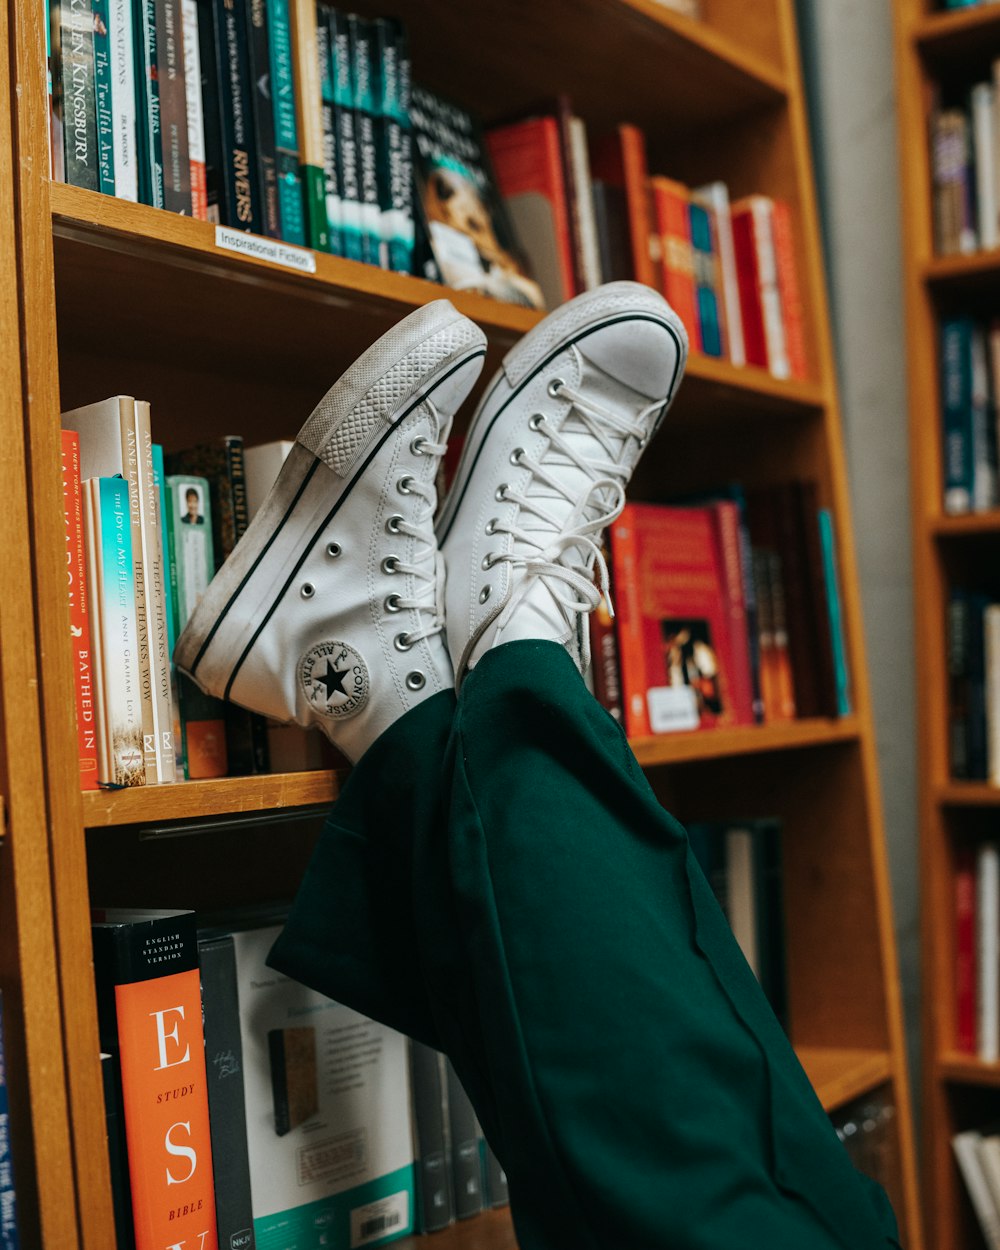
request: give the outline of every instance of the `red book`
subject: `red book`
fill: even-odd
[[[757,194],[733,203],[731,212],[747,363],[767,368],[775,377],[790,377],[772,226],[773,201]]]
[[[614,132],[591,142],[590,165],[592,179],[625,190],[634,279],[654,288],[658,287],[652,247],[654,232],[644,132],[635,126],[622,123]]]
[[[529,258],[534,277],[541,287],[548,307],[553,308],[572,297],[576,292],[569,207],[563,173],[563,161],[558,121],[552,117],[538,117],[496,128],[487,133],[486,139],[498,186],[521,244]]]
[[[660,289],[687,329],[691,344],[701,349],[702,344],[699,324],[690,223],[690,190],[680,182],[655,175],[650,181],[655,225],[660,245]]]
[[[789,204],[782,200],[774,200],[772,222],[775,257],[791,378],[806,380],[809,375],[805,327],[805,315],[799,280],[794,241],[791,210]]]
[[[735,659],[724,572],[713,508],[630,504],[611,528],[623,701],[629,736],[752,723],[752,706],[739,707],[734,696]]]
[[[724,578],[726,608],[728,613],[732,658],[732,664],[730,684],[735,723],[744,724],[756,724],[753,705],[754,699],[751,668],[746,596],[746,586],[740,530],[740,507],[734,500],[717,500],[711,506],[715,523],[720,567]]]
[[[66,542],[66,562],[70,617],[70,631],[73,645],[77,727],[81,788],[87,790],[98,789],[98,768],[95,711],[83,525],[83,515],[80,480],[79,437],[76,432],[63,430],[61,434],[61,454]]]
[[[977,1054],[976,1035],[976,954],[975,909],[976,886],[975,875],[975,852],[971,846],[965,845],[957,850],[954,885],[955,915],[955,993],[956,1024],[955,1041],[957,1051],[972,1055]]]
[[[92,914],[92,931],[101,1047],[113,1057],[123,1110],[136,1250],[167,1250],[179,1246],[218,1250],[202,1012],[194,912],[110,909]]]

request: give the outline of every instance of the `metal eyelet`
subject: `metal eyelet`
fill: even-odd
[[[408,475],[404,475],[397,483],[397,491],[401,494],[406,495],[412,493],[410,489],[414,480],[412,476]]]
[[[637,439],[637,445],[640,450],[646,446],[648,440],[646,436],[642,436]]]
[[[387,519],[385,525],[386,531],[390,534],[395,535],[400,533],[399,525],[404,519],[400,514],[394,514]]]
[[[389,613],[395,613],[401,611],[400,602],[400,596],[397,594],[390,594],[384,601],[384,610]]]
[[[401,652],[405,652],[411,649],[414,644],[410,640],[409,634],[404,632],[395,636],[394,641],[394,645],[397,650]]]
[[[511,453],[510,458],[510,462],[515,465],[520,465],[520,464],[525,453],[523,448],[517,447]]]
[[[410,445],[411,454],[418,456],[424,455],[423,448],[428,440],[422,436],[418,435],[413,438]]]
[[[487,553],[484,557],[481,563],[482,570],[488,570],[492,568],[495,561],[494,553]]]
[[[313,584],[307,582],[302,585],[300,589],[300,594],[303,599],[311,599],[315,593],[315,588]]]
[[[479,595],[479,600],[480,604],[485,604],[490,597],[491,591],[491,587],[488,585],[482,588]]]
[[[508,484],[504,483],[497,488],[495,495],[495,500],[502,502],[507,502],[507,496]]]
[[[421,671],[413,671],[406,676],[405,683],[408,689],[412,691],[417,691],[423,688],[426,684],[426,677]]]
[[[393,574],[397,572],[397,568],[399,561],[399,556],[391,555],[384,558],[381,564],[381,569],[383,573],[389,574]]]
[[[331,558],[338,558],[342,553],[342,548],[339,543],[331,541],[326,545],[326,553]]]
[[[495,534],[499,518],[491,518],[488,522],[485,528],[485,534],[491,536]]]
[[[545,420],[545,414],[538,412],[535,413],[529,418],[528,425],[531,430],[538,431]]]
[[[553,379],[548,383],[547,390],[548,395],[554,398],[558,397],[560,391],[566,384],[564,380],[558,377]]]

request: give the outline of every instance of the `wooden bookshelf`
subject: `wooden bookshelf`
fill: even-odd
[[[932,89],[939,80],[956,87],[987,79],[990,62],[1000,54],[1000,6],[990,3],[951,13],[933,12],[930,0],[894,0],[894,8],[907,340],[917,672],[919,773],[918,786],[921,893],[923,1195],[928,1242],[941,1250],[980,1250],[985,1244],[951,1151],[951,1136],[961,1130],[980,1127],[997,1116],[998,1068],[955,1052],[954,969],[954,855],[959,844],[995,826],[1000,790],[983,782],[951,780],[949,768],[946,612],[949,589],[997,560],[1000,517],[997,511],[960,517],[943,516],[939,356],[939,320],[942,313],[982,309],[1000,291],[1000,254],[996,249],[963,256],[935,255],[929,125]]]
[[[0,849],[0,972],[10,1005],[10,1054],[27,1075],[12,1129],[26,1244],[106,1250],[114,1244],[89,936],[89,901],[128,884],[141,897],[190,880],[198,898],[256,897],[296,872],[318,812],[336,796],[343,777],[333,771],[215,781],[82,796],[76,786],[71,657],[60,577],[63,546],[58,412],[122,390],[148,397],[158,438],[170,448],[237,425],[250,442],[293,435],[321,393],[360,350],[408,311],[433,298],[448,297],[487,331],[491,366],[538,314],[322,255],[310,274],[220,250],[213,226],[49,182],[42,5],[9,0],[0,9],[7,78],[0,93],[0,162],[6,161],[3,126],[12,129],[16,161],[0,169],[0,226],[11,260],[0,272],[2,394],[12,438],[0,463],[0,605],[0,785],[9,818]],[[894,1145],[903,1182],[896,1199],[909,1250],[922,1248],[888,879],[842,443],[792,0],[703,0],[705,20],[693,23],[650,0],[580,0],[571,23],[558,0],[482,0],[457,21],[447,0],[402,0],[391,7],[410,29],[416,77],[493,121],[563,90],[594,129],[629,119],[647,131],[651,168],[696,183],[724,177],[734,197],[760,191],[787,198],[794,209],[812,374],[796,384],[693,354],[668,430],[649,451],[635,485],[638,497],[703,489],[733,477],[753,486],[810,475],[835,516],[854,711],[850,717],[636,741],[635,749],[657,791],[682,820],[773,813],[785,822],[791,1038],[827,1110],[875,1090],[888,1092],[896,1106]],[[430,1243],[446,1250],[512,1250],[516,1241],[506,1212],[459,1224]],[[301,819],[292,838],[263,824],[276,810]],[[193,823],[205,831],[174,839]]]

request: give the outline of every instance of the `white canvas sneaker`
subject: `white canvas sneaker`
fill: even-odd
[[[622,511],[626,485],[642,451],[670,406],[684,372],[688,340],[682,323],[664,299],[647,286],[617,281],[575,298],[552,313],[510,350],[475,414],[454,481],[436,527],[447,567],[446,622],[448,643],[458,682],[488,649],[507,641],[541,638],[564,645],[582,672],[590,663],[587,616],[607,589],[607,570],[598,546],[602,531]]]
[[[444,299],[416,310],[368,349],[328,392],[301,430],[275,484],[246,533],[204,594],[175,648],[175,661],[204,691],[281,721],[318,726],[352,762],[396,719],[425,698],[452,685],[452,671],[443,636],[443,565],[433,530],[436,475],[453,416],[480,373],[485,352],[485,335]]]

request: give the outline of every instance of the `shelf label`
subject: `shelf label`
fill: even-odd
[[[316,273],[316,263],[315,254],[309,250],[287,245],[277,240],[264,238],[222,226],[216,226],[216,246],[222,249],[264,260],[301,272]]]

